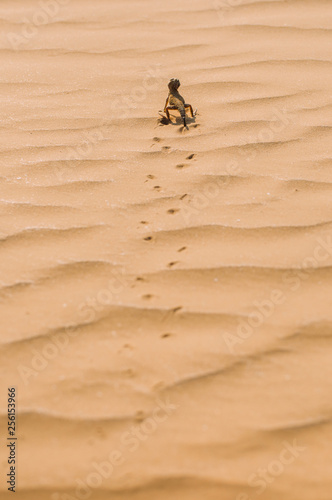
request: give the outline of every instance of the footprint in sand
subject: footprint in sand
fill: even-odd
[[[170,312],[175,313],[176,313],[184,308],[182,306],[178,306],[176,307],[171,309]]]
[[[161,338],[167,338],[173,335],[172,333],[163,333],[161,336]]]
[[[118,352],[118,354],[122,354],[124,351],[124,353],[128,353],[134,350],[134,346],[131,344],[127,343],[123,345]]]
[[[141,422],[145,420],[147,416],[147,414],[142,410],[138,410],[135,414],[135,419],[137,422]]]
[[[159,137],[154,137],[153,140],[154,141],[151,145],[150,147],[156,146],[155,145],[155,144],[162,141],[163,140]]]

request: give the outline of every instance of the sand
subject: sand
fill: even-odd
[[[1,352],[1,500],[13,494],[7,491],[7,387],[17,388],[17,500],[169,500],[252,500],[331,500],[332,281],[332,149],[331,52],[332,4],[330,0],[243,1],[79,0],[2,0],[0,7],[1,53],[1,144],[0,148],[1,206]],[[185,131],[176,112],[170,125],[158,126],[158,111],[163,109],[170,77],[180,78],[180,91],[198,112]]]

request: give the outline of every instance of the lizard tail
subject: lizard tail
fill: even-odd
[[[181,116],[183,121],[183,123],[185,127],[187,126],[186,121],[186,116],[185,109],[183,108],[181,108],[180,111]]]

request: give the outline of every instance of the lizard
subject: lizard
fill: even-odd
[[[164,111],[169,121],[170,119],[169,110],[177,110],[179,111],[185,127],[187,127],[186,118],[186,109],[189,108],[193,118],[195,114],[190,104],[185,104],[185,101],[178,91],[178,89],[180,86],[180,80],[172,78],[168,83],[169,93],[165,104]]]

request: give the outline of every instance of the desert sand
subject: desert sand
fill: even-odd
[[[0,152],[1,202],[0,246],[1,388],[1,500],[13,494],[7,490],[7,387],[17,388],[17,499],[22,500],[253,500],[330,500],[332,447],[332,300],[332,145],[331,54],[332,2],[328,0],[181,0],[44,0],[2,0],[0,7],[1,53],[1,141]],[[172,124],[160,125],[158,111],[164,108],[169,78],[180,78],[180,92],[198,112],[184,131],[178,112],[173,112]]]

